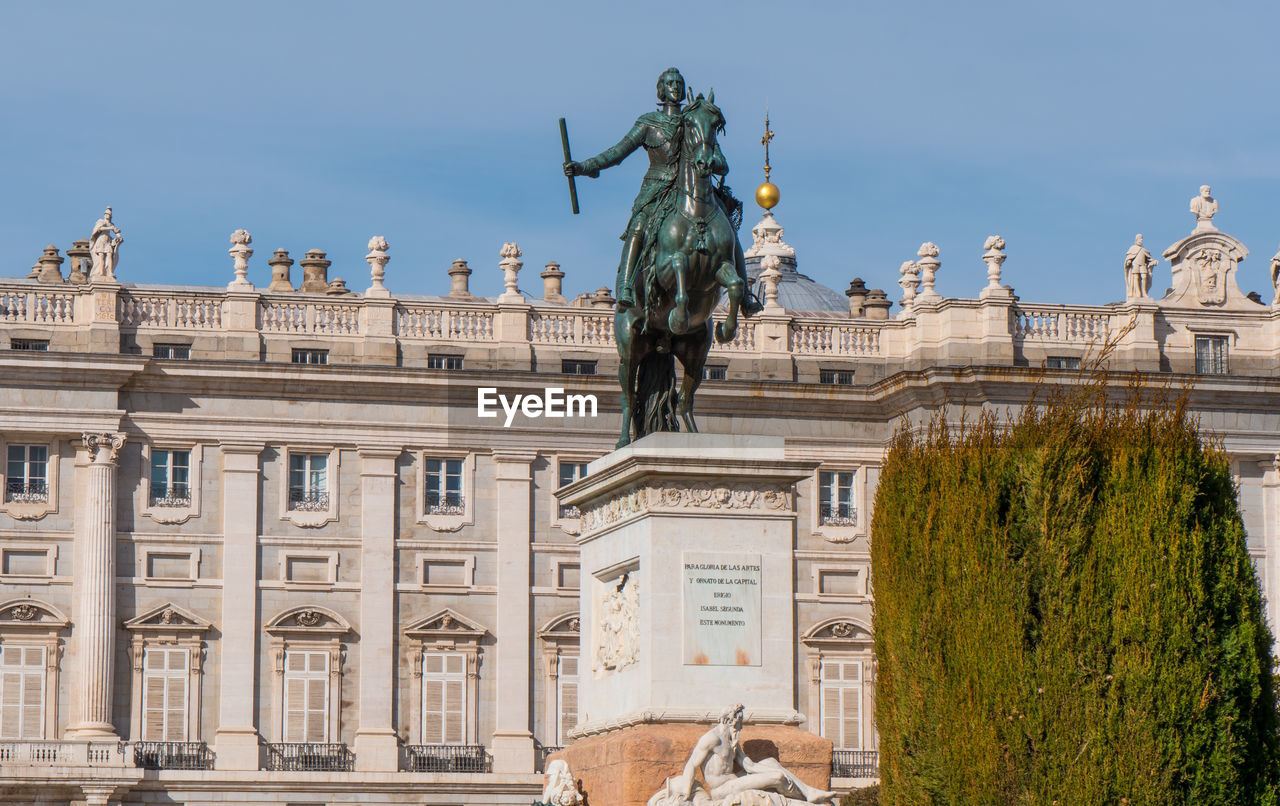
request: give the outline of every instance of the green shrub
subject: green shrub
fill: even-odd
[[[839,799],[839,806],[879,806],[880,802],[878,784],[867,787],[852,790]]]
[[[1180,401],[1106,403],[1104,377],[1080,393],[1056,396],[1005,425],[988,416],[954,430],[937,418],[923,434],[901,429],[889,449],[877,492],[871,529],[878,669],[876,719],[880,737],[882,801],[897,806],[912,804],[1274,804],[1277,796],[1277,717],[1271,645],[1226,454],[1204,444]]]

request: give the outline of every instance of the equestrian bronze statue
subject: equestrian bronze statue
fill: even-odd
[[[713,337],[725,343],[736,335],[739,311],[748,316],[762,309],[750,291],[737,230],[741,220],[741,204],[720,180],[729,170],[717,141],[726,123],[712,92],[706,97],[687,92],[681,74],[672,67],[662,74],[657,85],[660,110],[642,115],[621,142],[601,154],[580,162],[566,161],[565,175],[597,177],[600,170],[616,165],[641,146],[647,151],[651,162],[622,238],[624,245],[617,275],[615,329],[622,394],[622,431],[618,447],[654,431],[697,430],[692,406]],[[725,292],[727,312],[724,322],[714,326],[712,314]],[[683,375],[677,387],[674,359],[679,359]]]

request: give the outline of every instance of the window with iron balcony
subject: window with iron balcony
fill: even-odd
[[[853,491],[854,473],[849,471],[837,472],[822,471],[819,475],[819,523],[825,526],[851,527],[857,525],[857,515],[853,500]]]
[[[465,502],[463,490],[463,459],[451,459],[428,458],[425,462],[425,512],[431,515],[465,515]]]
[[[48,447],[44,445],[9,445],[7,452],[7,472],[5,480],[4,500],[8,503],[44,503],[48,501]]]
[[[151,507],[183,508],[191,506],[190,473],[190,451],[182,450],[165,450],[151,449],[151,459],[149,501]]]
[[[579,462],[559,461],[559,487],[563,487],[576,481],[586,476],[588,463]],[[578,508],[574,506],[561,504],[559,508],[559,517],[564,518],[580,518],[581,514]]]
[[[289,454],[289,465],[288,510],[311,512],[326,512],[329,507],[328,466],[328,454]]]

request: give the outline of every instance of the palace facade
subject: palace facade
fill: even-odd
[[[29,278],[0,280],[0,451],[5,458],[0,520],[0,802],[175,804],[528,803],[539,795],[544,755],[574,738],[579,684],[593,669],[580,654],[579,596],[588,574],[579,562],[580,513],[554,496],[615,446],[619,420],[610,292],[563,297],[559,266],[546,264],[540,296],[520,291],[529,274],[514,243],[500,252],[507,290],[496,299],[470,295],[465,261],[449,267],[450,293],[426,298],[392,295],[386,241],[370,242],[371,287],[358,294],[329,279],[325,253],[306,252],[298,291],[287,252],[253,264],[249,234],[236,231],[228,287],[136,286],[116,279],[113,261],[91,266],[87,242],[45,251]],[[1212,212],[1153,269],[1171,291],[1151,297],[1152,257],[1145,251],[1116,256],[1116,285],[1127,301],[1094,306],[1023,303],[1002,281],[1003,240],[988,238],[983,256],[946,270],[933,243],[904,267],[896,297],[855,282],[841,294],[805,278],[771,214],[757,224],[747,260],[767,309],[712,351],[696,409],[703,432],[784,437],[787,457],[818,466],[793,492],[794,709],[835,745],[834,783],[847,787],[877,775],[868,521],[885,445],[901,424],[1023,406],[1037,385],[1076,384],[1079,368],[1105,349],[1114,380],[1189,388],[1193,411],[1233,457],[1252,552],[1274,625],[1280,569],[1280,305],[1241,294],[1237,280],[1247,249],[1212,224]],[[973,298],[943,298],[933,287],[941,270],[973,276]],[[509,415],[499,403],[478,411],[481,394],[541,399]],[[559,418],[544,403],[552,387],[573,403]]]

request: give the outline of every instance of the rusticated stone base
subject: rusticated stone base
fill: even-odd
[[[574,777],[579,779],[589,806],[643,806],[669,777],[679,775],[698,740],[711,726],[704,724],[653,724],[635,726],[577,740],[552,756],[566,760]],[[754,761],[772,757],[807,784],[824,790],[829,787],[833,743],[807,731],[787,726],[747,726],[742,731],[741,740],[745,754]]]

